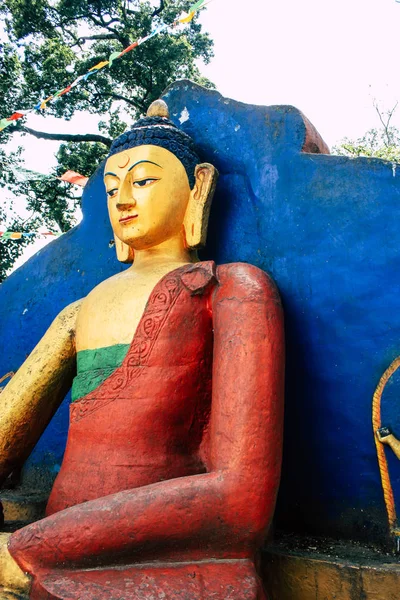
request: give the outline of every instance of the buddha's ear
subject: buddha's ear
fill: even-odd
[[[133,263],[134,259],[134,250],[128,245],[123,242],[114,234],[115,247],[116,251],[117,258],[120,262],[129,264]]]
[[[195,184],[190,193],[189,200],[184,219],[184,224],[187,248],[195,249],[204,246],[206,242],[208,222],[212,199],[216,185],[218,176],[218,172],[213,165],[207,163],[197,164],[195,171]]]

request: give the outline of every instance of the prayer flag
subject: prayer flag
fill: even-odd
[[[70,89],[74,88],[84,77],[85,76],[81,75],[77,77],[69,87],[70,87]]]
[[[24,113],[15,111],[10,117],[9,116],[7,120],[12,121],[22,118],[24,115]]]
[[[95,71],[101,69],[110,63],[108,62],[110,61],[104,61],[100,62],[90,69],[88,70],[91,71]]]
[[[189,9],[189,14],[193,12],[193,11],[197,11],[202,5],[205,1],[206,0],[199,0],[193,4]]]
[[[69,170],[63,174],[59,179],[79,186],[84,187],[88,181],[88,177],[86,177],[74,171],[70,170]]]
[[[84,75],[83,75],[82,79],[85,80],[86,80],[91,76],[96,74],[96,71],[89,71]]]
[[[47,104],[53,97],[53,95],[50,95],[46,100],[42,101],[40,105],[40,109],[45,109]]]
[[[113,52],[109,57],[109,67],[111,68],[112,65],[115,60],[119,57],[120,53],[118,52]]]
[[[4,129],[13,123],[11,122],[13,121],[6,119],[1,119],[0,122],[0,131]]]
[[[132,50],[134,48],[138,46],[138,41],[136,41],[122,51],[119,55],[119,57],[120,57]]]
[[[188,23],[192,20],[194,16],[196,11],[193,11],[188,14],[183,12],[178,20],[179,23],[183,23],[184,24]]]
[[[68,87],[64,88],[63,92],[62,90],[61,93],[59,95],[61,96],[67,93],[71,90],[71,86],[66,86]]]

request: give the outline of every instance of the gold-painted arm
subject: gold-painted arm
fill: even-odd
[[[80,300],[65,308],[56,318],[46,333],[0,395],[0,485],[13,470],[23,464],[31,452],[71,385],[75,370],[75,328],[77,316],[81,304]]]
[[[25,599],[29,600],[29,592],[31,584],[31,578],[23,572],[8,551],[7,544],[9,538],[11,534],[0,532],[0,594],[1,600],[8,600]]]

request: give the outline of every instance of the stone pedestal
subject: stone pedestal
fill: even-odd
[[[298,544],[298,539],[292,544],[298,548],[291,551],[287,540],[268,548],[264,555],[263,572],[266,590],[270,600],[398,600],[400,596],[400,565],[394,555],[381,553],[372,549],[349,543],[325,542],[323,550],[319,550],[311,541]]]
[[[11,531],[43,518],[45,513],[45,509],[48,495],[34,492],[29,493],[25,490],[20,491],[18,490],[2,490],[0,496],[1,503],[3,508],[4,518],[4,526],[2,530]]]

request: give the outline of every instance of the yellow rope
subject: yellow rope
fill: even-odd
[[[4,375],[0,378],[0,383],[1,383],[7,379],[8,378],[12,378],[15,374],[15,373],[11,371],[12,372],[9,372]]]
[[[390,529],[392,534],[398,534],[396,527],[397,518],[393,490],[391,485],[390,478],[384,445],[379,440],[376,435],[377,430],[381,428],[381,399],[383,390],[387,382],[400,365],[400,357],[397,357],[383,374],[380,380],[373,396],[372,413],[372,420],[373,430],[382,485]]]

